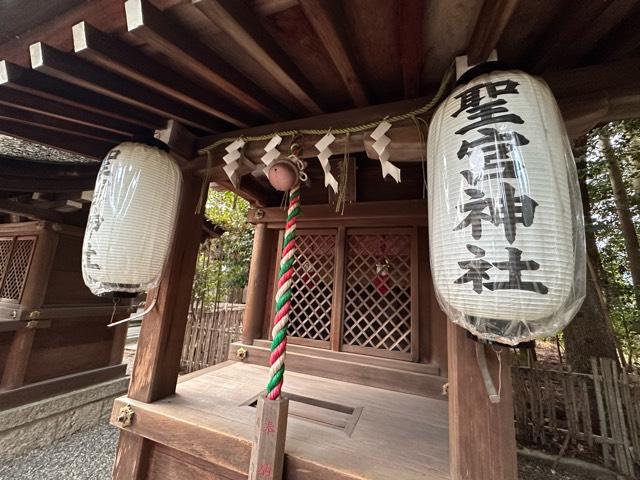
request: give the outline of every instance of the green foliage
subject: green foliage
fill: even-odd
[[[213,309],[213,304],[217,301],[237,301],[241,290],[247,285],[253,238],[253,226],[246,221],[249,204],[243,199],[230,192],[220,192],[210,189],[207,201],[205,213],[207,218],[213,223],[223,228],[225,232],[218,238],[213,238],[202,244],[198,260],[193,292],[194,299],[204,303],[204,309]]]
[[[616,333],[626,353],[640,351],[640,338],[638,328],[640,321],[639,307],[636,303],[622,231],[620,225],[607,166],[599,139],[600,132],[609,135],[615,156],[622,171],[630,208],[637,233],[640,221],[640,120],[613,122],[591,132],[588,137],[586,171],[594,231],[603,269],[601,283],[605,293],[610,316]]]

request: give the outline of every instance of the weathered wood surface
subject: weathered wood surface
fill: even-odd
[[[491,403],[476,360],[475,347],[476,343],[468,337],[465,330],[450,322],[448,326],[449,396],[449,429],[450,461],[451,477],[455,480],[469,480],[490,479],[517,480],[516,446],[513,416],[513,401],[511,383],[509,351],[502,351],[502,370],[500,368],[497,356],[487,348],[487,363],[496,388],[501,390],[500,403]]]
[[[516,428],[518,440],[523,443],[572,455],[601,456],[605,466],[631,478],[635,478],[640,460],[640,378],[619,371],[612,360],[593,358],[592,363],[592,374],[524,367],[513,368]]]
[[[285,398],[279,398],[275,400],[269,400],[262,396],[257,400],[256,413],[256,421],[253,444],[249,469],[249,480],[279,480],[283,479],[285,443],[289,410],[289,400]]]
[[[393,479],[449,480],[447,457],[447,407],[445,402],[289,372],[285,380],[285,391],[353,408],[362,407],[362,413],[350,437],[342,430],[290,416],[287,431],[285,478],[292,480],[315,478],[332,479],[374,478],[378,480]],[[267,368],[235,362],[223,368],[214,369],[177,385],[176,395],[148,404],[123,397],[114,404],[114,416],[122,404],[129,403],[135,411],[133,424],[126,431],[209,463],[215,464],[238,475],[225,474],[231,478],[247,475],[256,414],[255,409],[244,404],[263,391],[267,375]]]

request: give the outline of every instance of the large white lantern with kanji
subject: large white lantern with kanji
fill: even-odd
[[[428,187],[430,254],[432,273],[438,300],[450,319],[482,339],[512,345],[554,334],[569,323],[581,305],[585,292],[585,251],[583,217],[576,167],[561,115],[552,93],[543,80],[518,71],[495,71],[482,74],[457,87],[437,109],[430,125],[428,140]]]
[[[85,283],[95,295],[110,293],[117,295],[133,294],[151,289],[158,285],[172,243],[179,205],[182,180],[181,171],[167,151],[154,145],[132,142],[125,142],[112,149],[104,159],[98,174],[84,239],[82,261],[82,270]]]

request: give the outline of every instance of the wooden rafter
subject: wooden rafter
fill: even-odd
[[[398,40],[403,78],[404,94],[405,98],[414,98],[420,95],[420,73],[422,68],[423,56],[423,38],[424,4],[424,0],[405,0],[398,3],[398,12],[396,20],[396,33]]]
[[[0,118],[11,119],[37,127],[43,126],[48,128],[99,140],[104,140],[114,142],[124,141],[130,138],[128,136],[93,127],[46,115],[13,107],[0,104]]]
[[[146,0],[126,0],[125,6],[128,31],[137,38],[153,46],[189,71],[197,75],[214,87],[240,103],[245,107],[271,120],[282,120],[285,109],[274,101],[255,84],[241,74],[190,33],[171,21],[165,13],[157,9]]]
[[[631,54],[640,48],[640,28],[637,27],[640,25],[640,7],[636,11],[631,14],[614,30],[600,40],[592,51],[582,60],[587,60],[586,64],[604,62],[611,58],[622,58]]]
[[[80,56],[108,70],[150,87],[161,93],[223,120],[237,127],[247,127],[250,118],[248,114],[226,99],[209,89],[204,88],[172,70],[114,36],[102,32],[85,22],[81,22],[73,26],[74,51]]]
[[[473,33],[470,39],[468,50],[468,60],[470,65],[478,64],[485,61],[496,47],[506,27],[518,4],[519,0],[486,0],[483,5],[482,9],[476,22]]]
[[[301,5],[316,34],[320,38],[342,79],[355,105],[360,108],[369,104],[363,85],[356,72],[354,63],[348,50],[347,44],[339,27],[339,19],[335,13],[331,11],[329,2],[321,0],[300,0]]]
[[[97,163],[91,164],[77,164],[55,163],[31,162],[0,155],[0,175],[4,176],[25,177],[29,178],[38,177],[47,178],[54,181],[60,178],[75,178],[88,177],[95,179],[99,166]],[[82,193],[82,189],[76,192]]]
[[[209,132],[223,130],[228,128],[228,124],[210,115],[183,104],[169,97],[162,95],[139,84],[123,78],[83,60],[44,44],[38,41],[30,46],[32,68],[58,79],[105,96],[166,118],[175,118],[190,126]]]
[[[631,14],[634,8],[638,6],[638,0],[615,0],[607,3],[606,9],[599,14],[593,21],[589,23],[589,28],[585,29],[581,31],[579,41],[572,42],[565,46],[565,57],[572,65],[587,55],[592,50],[599,40],[606,37],[611,31]]]
[[[63,223],[73,225],[83,225],[86,220],[86,212],[76,210],[70,214],[44,208],[40,206],[24,203],[15,200],[5,199],[0,199],[0,212],[13,215],[17,215],[35,220],[41,220],[59,223]]]
[[[84,137],[69,133],[42,127],[36,128],[28,124],[6,119],[0,119],[0,132],[20,138],[30,140],[57,148],[82,154],[89,157],[102,159],[106,153],[114,144],[111,142]],[[21,189],[10,187],[5,185],[5,177],[0,180],[0,189],[15,191],[19,191]],[[81,187],[75,187],[74,190],[81,189],[87,189],[88,185]],[[29,191],[39,190],[36,187]]]
[[[66,104],[72,107],[80,108],[111,117],[140,127],[153,129],[163,127],[166,122],[161,116],[132,107],[125,103],[107,98],[103,96],[81,88],[75,88],[67,83],[33,70],[24,68],[6,61],[0,61],[0,86],[7,86],[29,94]]]
[[[78,108],[45,98],[33,95],[4,86],[0,86],[0,104],[10,106],[21,109],[27,112],[32,112],[47,115],[55,118],[74,122],[80,125],[99,128],[106,131],[127,136],[140,135],[144,135],[151,131],[138,126],[115,118]]]
[[[243,1],[235,0],[195,0],[194,5],[207,17],[235,41],[238,45],[267,71],[284,88],[304,107],[305,111],[319,115],[323,110],[313,97],[314,88],[294,63],[265,30],[258,19],[251,12],[251,7]]]

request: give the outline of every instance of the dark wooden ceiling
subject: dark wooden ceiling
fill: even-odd
[[[0,3],[3,24],[0,28],[0,131],[99,159],[114,144],[164,128],[170,118],[186,127],[202,147],[225,132],[264,132],[258,126],[278,123],[294,129],[298,125],[332,126],[357,119],[371,121],[392,108],[374,106],[409,99],[407,105],[419,104],[423,96],[432,94],[455,56],[467,53],[473,63],[483,61],[495,47],[502,61],[546,77],[556,95],[580,113],[587,95],[594,95],[591,104],[616,116],[621,103],[636,102],[640,97],[640,0],[104,0],[43,2],[10,0]],[[324,115],[359,108],[358,114]],[[621,93],[614,101],[611,92]]]

